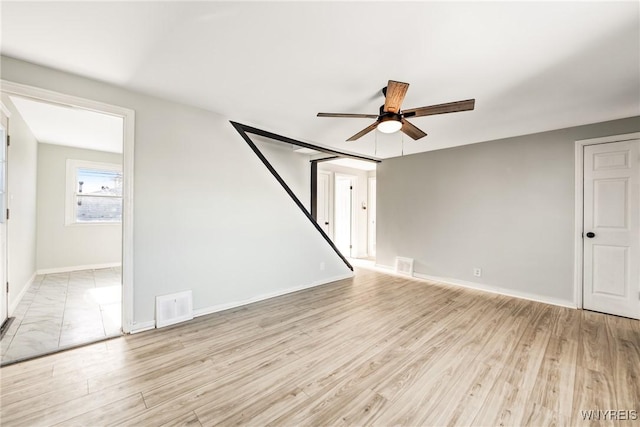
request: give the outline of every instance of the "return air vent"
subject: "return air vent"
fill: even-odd
[[[395,272],[402,275],[413,276],[414,259],[410,258],[400,257],[396,257],[395,266]]]
[[[160,328],[166,326],[193,319],[192,290],[166,295],[156,297],[156,328]]]

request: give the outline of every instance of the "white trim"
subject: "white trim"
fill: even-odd
[[[574,182],[575,186],[574,195],[575,202],[574,209],[574,301],[578,309],[582,309],[583,305],[582,297],[583,267],[583,240],[582,236],[583,230],[583,150],[584,146],[578,141],[575,142],[575,177]]]
[[[395,272],[395,267],[382,264],[374,263],[374,265],[371,269],[387,274],[397,277],[405,278],[409,277],[413,277],[403,274],[399,274]],[[363,266],[361,267],[365,268],[369,267]]]
[[[6,216],[6,210],[9,206],[8,199],[8,169],[7,164],[8,148],[7,144],[9,140],[8,132],[10,117],[9,119],[10,112],[0,100],[0,105],[3,109],[0,113],[0,164],[2,170],[0,176],[0,180],[2,184],[0,199],[0,261],[0,283],[3,287],[0,296],[1,313],[0,322],[4,322],[10,316],[9,293],[4,284],[9,281],[8,274],[8,233],[9,229]]]
[[[522,299],[576,309],[575,304],[571,301],[535,294],[483,284],[455,279],[428,275],[414,272],[413,279],[430,283],[438,283],[455,286],[507,296]],[[393,272],[393,267],[380,264],[375,264],[374,270],[398,277],[407,278],[409,276]]]
[[[64,105],[121,117],[123,121],[123,202],[122,243],[122,264],[123,268],[122,277],[123,290],[122,299],[122,328],[125,333],[129,333],[133,327],[134,285],[133,281],[134,277],[134,251],[133,238],[134,234],[133,197],[135,125],[135,110],[87,99],[0,79],[0,89],[4,92],[45,102]]]
[[[88,265],[73,266],[54,268],[42,269],[38,269],[37,272],[38,275],[50,274],[70,272],[86,270],[93,270],[109,268],[118,267],[122,265],[119,261],[115,263],[92,264]]]
[[[351,273],[335,276],[327,279],[314,282],[310,284],[290,288],[266,294],[264,294],[244,300],[220,304],[213,306],[197,309],[193,311],[194,317],[198,317],[246,305],[299,291],[319,286],[353,277],[355,274]]]
[[[426,275],[414,272],[414,277],[432,282],[440,283],[472,289],[491,293],[548,304],[576,309],[576,307],[573,301],[560,299],[546,296],[499,287],[483,284],[450,278],[446,278]]]
[[[594,138],[581,140],[577,140],[575,144],[586,145],[602,144],[604,143],[619,142],[633,140],[640,138],[640,132],[636,132],[632,133],[608,136],[604,137]]]
[[[8,315],[10,316],[14,313],[17,308],[19,304],[30,287],[32,286],[37,275],[37,272],[34,272],[30,279],[26,283],[14,301],[9,305],[8,310]]]
[[[574,220],[574,301],[577,308],[582,310],[583,306],[583,206],[584,202],[583,198],[584,184],[583,176],[584,172],[583,167],[584,158],[583,154],[585,146],[640,139],[640,132],[624,134],[575,141],[575,197]]]
[[[266,294],[235,302],[225,303],[193,310],[193,317],[199,317],[218,312],[235,308],[269,299],[291,293],[323,285],[337,281],[353,277],[354,273],[350,272],[346,274],[334,276],[330,278],[314,282],[310,284],[290,288]],[[135,323],[130,331],[131,334],[147,331],[156,328],[156,320]]]
[[[9,119],[11,116],[11,112],[1,100],[0,103],[0,109],[5,116]]]
[[[150,321],[134,323],[131,328],[129,332],[131,334],[133,334],[143,332],[157,328],[156,327],[155,319]]]
[[[33,99],[37,101],[63,105],[74,108],[80,108],[96,112],[108,114],[119,117],[123,117],[123,114],[134,113],[134,111],[129,109],[88,99],[27,85],[0,79],[0,85],[2,92],[19,96]]]

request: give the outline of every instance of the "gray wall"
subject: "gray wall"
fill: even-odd
[[[192,289],[195,311],[224,306],[287,291],[297,287],[323,283],[351,274],[349,270],[259,160],[225,117],[212,112],[129,91],[118,87],[2,56],[1,68],[3,79],[129,108],[135,110],[134,235],[134,330],[148,326],[154,320],[155,296]]]
[[[66,173],[66,159],[73,159],[107,163],[122,164],[122,155],[118,154],[47,144],[39,144],[38,153],[37,224],[38,233],[37,246],[37,269],[41,271],[61,269],[70,267],[79,268],[83,266],[91,267],[106,264],[117,264],[121,262],[122,248],[122,228],[120,224],[83,224],[65,225]]]
[[[36,271],[36,185],[38,142],[9,98],[3,94],[2,101],[11,113],[9,120],[9,134],[11,138],[11,145],[8,149],[8,206],[11,211],[11,217],[7,224],[7,253],[9,261],[8,280],[10,284],[9,301],[9,308],[14,309],[17,305],[22,292],[25,291]]]
[[[640,131],[640,117],[613,121],[429,152],[385,160],[378,167],[377,264],[393,267],[395,256],[414,257],[416,273],[484,285],[571,303],[573,299],[574,243],[574,142],[578,140]],[[473,267],[482,267],[482,277],[473,277]]]

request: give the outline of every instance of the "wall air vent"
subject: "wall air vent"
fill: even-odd
[[[395,272],[402,275],[413,276],[414,266],[414,259],[410,258],[400,257],[396,257],[395,264]]]
[[[166,326],[193,319],[192,290],[182,292],[166,295],[156,297],[156,328],[160,328]]]

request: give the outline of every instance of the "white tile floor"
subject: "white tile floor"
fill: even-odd
[[[1,350],[1,362],[6,363],[111,336],[121,334],[121,268],[106,268],[108,269],[88,270],[43,275],[37,277],[12,315],[15,319],[0,342]]]

